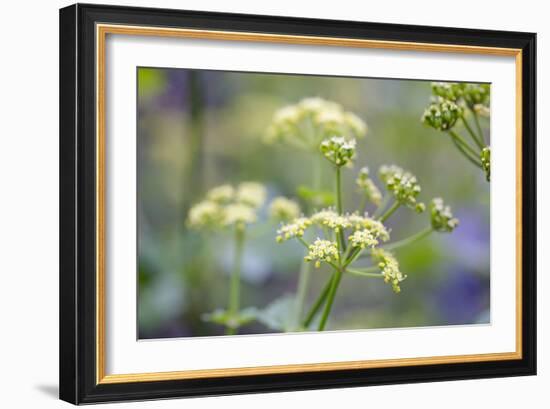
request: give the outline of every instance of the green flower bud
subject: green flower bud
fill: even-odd
[[[487,181],[490,181],[490,176],[491,172],[490,161],[491,152],[490,147],[484,147],[480,155],[482,167],[485,172]]]
[[[439,198],[434,198],[430,204],[430,210],[431,224],[433,229],[440,232],[451,232],[458,226],[459,222],[458,218],[454,218],[450,207],[445,205],[443,199]]]
[[[324,156],[328,160],[338,167],[341,167],[350,163],[355,155],[356,147],[356,143],[355,139],[347,140],[343,137],[339,136],[334,136],[330,138],[323,140],[320,145],[320,150]]]
[[[421,188],[417,181],[416,177],[412,174],[395,165],[382,165],[379,170],[380,178],[386,186],[386,188],[394,197],[398,202],[418,212],[421,212],[425,210],[425,205],[416,199],[421,190]]]
[[[395,293],[399,293],[401,289],[399,284],[408,277],[399,270],[399,264],[396,258],[389,252],[385,250],[381,249],[372,249],[372,259],[374,263],[378,265],[384,277],[384,282],[392,285],[392,289]]]
[[[425,110],[421,119],[424,124],[440,131],[448,131],[455,125],[458,119],[462,117],[463,113],[462,108],[453,101],[444,99],[439,97]]]

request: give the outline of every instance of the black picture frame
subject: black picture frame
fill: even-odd
[[[60,350],[60,398],[74,404],[181,397],[316,389],[526,375],[536,375],[536,90],[536,34],[530,33],[356,22],[205,12],[78,4],[60,9]],[[96,23],[104,23],[295,35],[492,47],[513,48],[522,50],[522,241],[522,359],[509,360],[295,373],[105,384],[97,383],[96,328],[96,162],[96,96],[95,89]]]

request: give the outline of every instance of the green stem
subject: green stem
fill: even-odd
[[[409,245],[413,243],[422,239],[430,234],[435,230],[430,226],[406,238],[387,245],[382,248],[388,250],[394,250],[401,247]]]
[[[360,205],[358,209],[360,214],[363,214],[365,210],[367,204],[368,198],[366,195],[363,195],[361,200]]]
[[[353,249],[353,250],[342,266],[343,270],[344,269],[356,260],[362,252],[364,250],[359,247],[357,247]]]
[[[481,168],[482,166],[480,162],[475,158],[470,155],[453,137],[452,140],[452,141],[457,148],[458,149],[462,152],[463,156],[476,166]]]
[[[479,152],[477,152],[459,135],[454,131],[452,130],[448,130],[449,134],[467,151],[474,157],[479,157]]]
[[[338,166],[336,166],[336,199],[337,213],[341,216],[343,213],[342,197],[341,190],[341,168]],[[344,234],[341,228],[338,233],[339,247],[342,255],[346,248],[344,238]]]
[[[306,317],[303,323],[303,327],[307,329],[311,324],[313,320],[317,314],[320,308],[324,303],[331,287],[334,275],[332,275],[325,286],[323,290],[313,305]]]
[[[375,266],[373,266],[368,268],[360,270],[358,269],[347,269],[346,272],[355,275],[365,277],[383,278],[385,276],[375,271],[379,271],[379,267]]]
[[[380,222],[384,222],[399,208],[400,204],[398,201],[395,201],[393,205],[381,216],[380,216],[379,220]]]
[[[328,318],[329,314],[330,314],[335,297],[342,276],[342,272],[340,270],[336,270],[334,274],[328,294],[327,299],[320,322],[318,327],[318,331],[323,331],[326,325]]]
[[[487,145],[487,140],[486,142],[485,136],[483,132],[479,121],[479,117],[478,113],[474,110],[472,110],[476,127],[480,136],[485,145]]]
[[[480,149],[484,149],[484,144],[480,138],[472,129],[465,117],[463,115],[462,120],[464,125],[471,137],[474,142]]]
[[[384,209],[388,204],[391,198],[391,195],[387,194],[386,194],[382,200],[382,201],[375,211],[372,216],[375,219],[377,219],[382,213]]]
[[[307,293],[307,289],[309,284],[311,272],[311,263],[309,263],[304,260],[302,260],[297,289],[295,301],[294,321],[294,325],[297,329],[299,327],[304,308],[304,305]]]
[[[302,259],[295,299],[295,308],[293,320],[296,327],[299,325],[304,308],[304,306],[308,290],[311,272],[311,264]],[[312,168],[312,182],[314,190],[318,191],[321,186],[322,157],[320,155],[316,155]],[[305,241],[301,237],[300,240],[307,250],[309,247]]]
[[[238,315],[240,306],[240,276],[241,272],[243,251],[244,249],[245,232],[243,228],[236,227],[235,234],[235,248],[233,272],[232,271],[231,279],[229,303],[228,309],[231,319],[236,319]],[[235,334],[237,328],[234,326],[228,326],[225,332],[229,335]]]

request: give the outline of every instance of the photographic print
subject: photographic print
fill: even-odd
[[[490,84],[181,69],[137,67],[137,175],[138,339],[378,329],[490,324]]]

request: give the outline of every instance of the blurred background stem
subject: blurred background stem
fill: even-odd
[[[240,305],[240,278],[244,246],[245,234],[244,228],[236,227],[235,232],[235,243],[234,264],[231,279],[229,303],[228,310],[230,319],[229,320],[229,325],[227,328],[227,335],[235,334],[238,324],[238,317]]]

